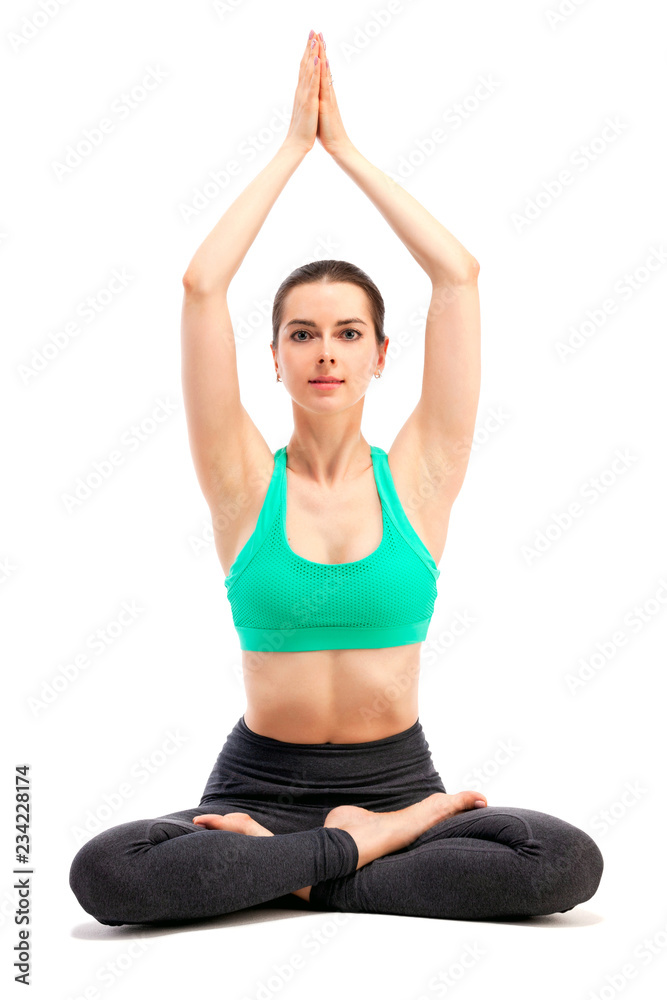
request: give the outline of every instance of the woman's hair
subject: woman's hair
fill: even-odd
[[[322,282],[346,282],[358,285],[366,294],[374,327],[376,340],[380,348],[385,342],[384,322],[385,308],[381,293],[370,277],[361,269],[355,265],[344,260],[318,260],[295,269],[282,282],[275,295],[272,314],[273,335],[272,346],[277,350],[280,325],[282,321],[285,298],[292,288],[304,284]]]

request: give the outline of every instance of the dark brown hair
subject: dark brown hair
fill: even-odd
[[[285,298],[291,289],[302,284],[321,282],[347,282],[357,285],[366,293],[378,348],[383,346],[385,339],[384,324],[385,308],[381,293],[370,277],[361,269],[355,265],[344,260],[318,260],[295,269],[283,281],[277,291],[274,299],[272,315],[273,336],[272,345],[275,351],[278,345],[279,331],[282,321]]]

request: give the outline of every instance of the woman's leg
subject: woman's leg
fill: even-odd
[[[196,814],[237,812],[245,807],[225,802],[171,813],[158,818],[129,821],[97,834],[79,849],[70,868],[70,886],[84,909],[104,924],[145,923],[186,920],[228,913],[261,903],[326,879],[334,879],[356,870],[359,857],[355,839],[343,829],[321,827],[267,837],[255,837],[229,831],[201,828],[191,821]]]
[[[468,920],[534,916],[566,911],[591,898],[597,890],[603,870],[603,859],[597,844],[587,833],[565,821],[545,813],[521,808],[491,806],[460,813],[433,826],[407,847],[377,859],[354,872],[312,886],[309,903],[317,909],[394,914]]]

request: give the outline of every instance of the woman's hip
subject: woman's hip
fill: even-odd
[[[285,811],[330,809],[339,804],[352,804],[379,811],[400,809],[422,799],[436,791],[447,791],[435,767],[419,718],[409,729],[382,739],[359,743],[296,744],[277,740],[251,732],[242,715],[227,737],[205,786],[200,805],[225,800]]]

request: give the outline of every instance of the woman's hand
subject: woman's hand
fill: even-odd
[[[322,66],[320,54],[320,41],[312,30],[302,57],[290,124],[284,143],[295,145],[307,152],[313,147],[317,133],[319,108],[320,79]]]
[[[321,33],[317,36],[322,62],[322,68],[320,76],[319,101],[319,114],[317,136],[321,144],[328,153],[335,154],[352,145],[343,125],[335,94],[331,69],[325,50],[323,37]]]

